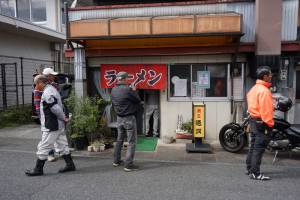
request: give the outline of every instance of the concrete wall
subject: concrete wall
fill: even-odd
[[[50,44],[48,41],[40,40],[36,38],[26,37],[21,35],[9,33],[2,31],[0,33],[0,63],[17,63],[18,84],[21,84],[21,60],[18,58],[8,58],[4,56],[11,56],[28,58],[46,60],[52,60],[52,57],[50,48]],[[49,62],[26,60],[24,59],[23,63],[24,81],[24,91],[25,103],[31,103],[32,81],[32,76],[41,65],[47,66],[51,66],[53,62]],[[7,85],[15,85],[15,70],[11,66],[6,68],[6,75]],[[7,101],[8,105],[15,105],[16,101],[15,93],[8,93]],[[22,91],[21,87],[18,87],[19,97],[19,102],[22,103]],[[2,106],[2,91],[0,88],[0,109]],[[12,86],[6,89],[9,90],[14,90],[16,87]],[[0,74],[0,86],[2,86],[1,72]]]
[[[3,55],[20,56],[28,58],[45,59],[51,60],[51,57],[50,44],[48,41],[44,40],[40,40],[33,37],[27,37],[23,36],[20,34],[15,34],[4,32],[6,31],[1,31],[0,34],[0,54]]]
[[[183,122],[189,121],[192,117],[192,102],[173,102],[167,101],[167,92],[162,90],[160,97],[161,119],[161,136],[170,136],[175,137],[175,132],[177,125],[177,121],[178,115],[183,115]],[[230,101],[223,101],[221,102],[217,101],[215,102],[212,101],[208,102],[204,102],[206,106],[206,123],[205,121],[206,126],[205,139],[210,142],[218,142],[218,135],[219,131],[223,125],[230,122],[231,118],[230,107]]]

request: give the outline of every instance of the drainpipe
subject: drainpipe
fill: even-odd
[[[235,51],[232,55],[232,65],[230,70],[230,74],[231,90],[231,99],[230,97],[231,103],[231,113],[233,116],[233,120],[231,121],[236,122],[236,112],[237,112],[235,107],[234,100],[233,91],[234,93],[233,77],[233,69],[236,64],[237,56],[239,50],[240,42],[240,37],[237,42]]]

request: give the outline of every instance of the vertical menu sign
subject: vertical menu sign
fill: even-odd
[[[204,138],[205,132],[205,104],[193,103],[193,130],[194,138]]]

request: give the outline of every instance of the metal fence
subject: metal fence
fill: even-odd
[[[33,59],[31,58],[17,57],[0,55],[0,110],[4,110],[12,106],[16,106],[28,104],[31,104],[32,100],[33,80],[33,75],[42,72],[43,68],[48,67],[54,67],[54,70],[70,75],[74,75],[74,63],[70,61],[64,62],[57,62],[49,60]]]

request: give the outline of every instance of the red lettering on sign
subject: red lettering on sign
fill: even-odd
[[[110,88],[114,87],[117,81],[116,76],[118,72],[123,71],[127,72],[129,75],[129,84],[133,84],[136,88],[143,89],[166,89],[167,71],[167,64],[128,64],[124,65],[120,64],[101,64],[101,88]]]

